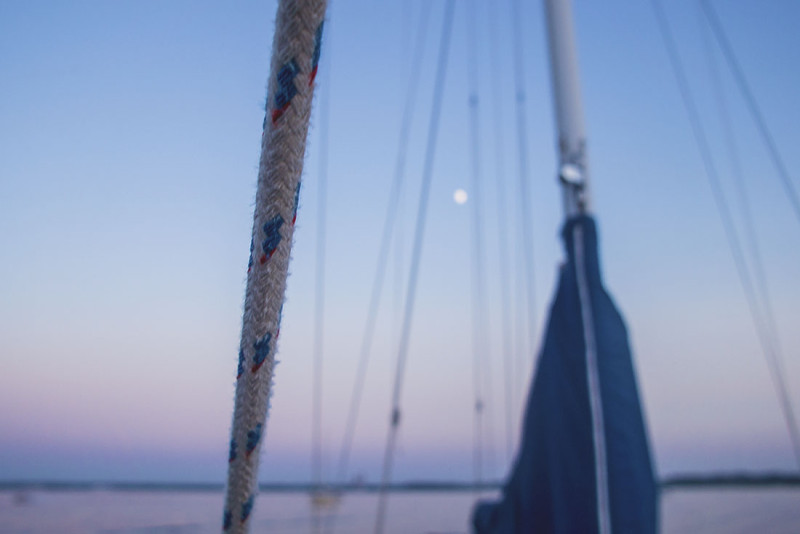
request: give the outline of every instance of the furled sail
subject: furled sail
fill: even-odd
[[[562,232],[568,258],[560,271],[560,280],[550,312],[544,343],[528,398],[521,447],[500,501],[479,503],[474,512],[473,525],[477,533],[653,533],[657,531],[657,490],[624,320],[603,286],[600,269],[595,221],[587,215],[577,215],[568,219]]]

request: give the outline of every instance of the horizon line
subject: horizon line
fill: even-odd
[[[206,482],[152,481],[146,482],[99,480],[76,480],[70,481],[48,480],[0,480],[0,491],[126,491],[205,492],[224,491],[225,484],[221,482]],[[736,487],[800,486],[800,473],[784,471],[730,471],[728,472],[690,473],[679,474],[661,478],[658,482],[662,490],[698,487]],[[371,493],[380,491],[381,483],[356,482],[324,484],[320,485],[310,482],[272,481],[259,483],[259,491],[266,493],[309,493],[317,491],[340,493]],[[386,487],[387,491],[398,492],[484,491],[501,489],[505,481],[498,480],[479,483],[448,480],[426,480],[422,479],[391,483]]]

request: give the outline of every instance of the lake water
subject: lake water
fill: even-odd
[[[0,494],[0,533],[16,533],[193,534],[220,533],[222,492],[85,491],[31,491],[24,493],[3,490]],[[693,533],[702,534],[723,533],[800,534],[800,488],[761,488],[757,489],[711,489],[669,490],[662,494],[662,534]],[[403,492],[390,495],[387,533],[421,533],[452,534],[469,532],[467,521],[476,496],[463,492]],[[308,495],[301,493],[261,493],[256,506],[252,531],[282,534],[312,533],[313,529]],[[373,525],[377,495],[356,493],[346,495],[340,504],[336,533],[371,532]]]

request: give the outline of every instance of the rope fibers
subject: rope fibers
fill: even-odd
[[[775,141],[767,125],[763,115],[751,90],[748,82],[725,33],[717,15],[713,8],[707,0],[699,0],[700,5],[718,42],[741,93],[763,139],[797,219],[800,223],[800,198],[786,168]]]
[[[401,394],[416,291],[416,286],[419,269],[433,166],[442,100],[443,89],[448,57],[454,7],[454,0],[448,0],[445,10],[436,75],[432,108],[422,176],[418,213],[412,251],[412,257],[405,303],[405,307],[392,396],[392,408],[384,458],[375,529],[375,534],[381,534],[384,528],[387,503],[387,486],[391,478],[393,458],[401,414]]]
[[[483,196],[481,192],[481,155],[479,138],[480,128],[479,114],[477,33],[475,0],[470,0],[466,5],[467,25],[467,67],[468,72],[471,168],[471,184],[473,192],[472,211],[473,254],[472,315],[473,324],[472,329],[475,418],[474,473],[475,481],[479,486],[483,481],[483,447],[487,447],[487,463],[490,472],[494,472],[492,409],[493,407],[491,361],[487,344],[489,328],[489,319],[487,313],[484,266],[483,261],[483,217],[482,212]]]
[[[684,71],[668,22],[659,0],[651,0],[657,21],[689,119],[694,136],[701,154],[707,176],[744,292],[765,357],[782,410],[798,467],[800,468],[800,441],[792,407],[784,380],[781,362],[775,352],[765,325],[750,276],[733,222],[719,179],[707,141]]]
[[[223,517],[223,531],[238,534],[248,532],[256,497],[259,456],[265,430],[274,373],[275,356],[296,214],[314,84],[321,48],[322,33],[326,2],[322,0],[282,0],[278,5],[271,63],[266,112],[262,136],[250,256],[248,268],[229,455],[229,466]]]

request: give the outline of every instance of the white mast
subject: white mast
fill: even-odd
[[[559,178],[562,185],[564,207],[566,217],[591,212],[591,201],[582,106],[580,92],[577,55],[572,18],[571,0],[544,0],[546,17],[554,101],[558,134],[559,166]]]
[[[562,187],[565,215],[568,218],[590,213],[590,203],[585,133],[578,75],[578,64],[570,0],[545,0],[554,103],[558,133],[559,167],[559,177]],[[583,329],[589,406],[591,415],[595,470],[597,527],[599,534],[609,534],[613,531],[610,509],[604,411],[602,406],[598,359],[599,354],[593,315],[593,304],[589,289],[587,269],[584,258],[583,226],[577,224],[573,230],[575,270]]]

